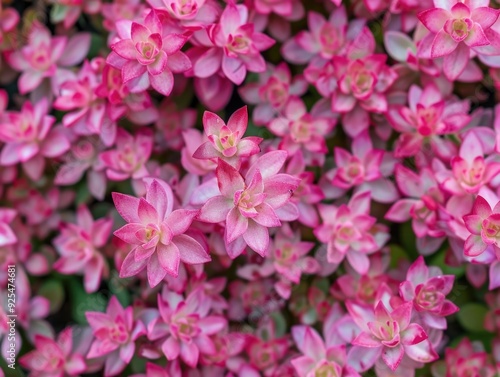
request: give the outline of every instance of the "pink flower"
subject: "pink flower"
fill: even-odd
[[[206,26],[215,22],[216,22],[220,12],[220,8],[216,2],[212,0],[147,0],[148,4],[156,10],[166,10],[171,17],[179,22],[180,26],[188,26],[193,27]]]
[[[28,101],[24,103],[21,112],[6,112],[1,120],[0,129],[0,140],[6,143],[3,147],[0,157],[0,165],[5,166],[10,166],[21,162],[24,170],[32,180],[39,180],[42,174],[45,166],[45,158],[50,158],[59,157],[69,149],[70,145],[69,141],[61,127],[56,127],[52,128],[55,118],[47,114],[48,110],[48,102],[45,98],[34,105]]]
[[[138,93],[148,89],[150,85],[157,91],[166,96],[170,95],[174,82],[173,73],[181,73],[191,69],[191,63],[187,56],[180,50],[187,41],[188,36],[177,34],[163,34],[163,26],[155,10],[151,10],[145,18],[143,23],[132,22],[130,27],[123,27],[117,28],[121,39],[111,45],[112,52],[107,59],[107,63],[116,68],[121,70],[123,81],[132,93]]]
[[[18,12],[13,8],[9,7],[2,9],[4,5],[0,5],[0,45],[2,45],[5,39],[5,37],[8,33],[14,31],[20,20]]]
[[[435,7],[424,11],[418,14],[418,18],[430,32],[422,41],[419,47],[419,56],[424,57],[429,57],[433,59],[444,56],[443,67],[443,72],[450,81],[455,80],[464,70],[469,60],[471,51],[488,55],[498,55],[499,51],[496,45],[500,37],[492,28],[499,15],[497,10],[489,7],[489,1],[476,1],[458,2],[454,0],[447,0],[443,1],[434,1]]]
[[[193,66],[194,75],[201,78],[205,78],[217,73],[222,67],[222,71],[227,78],[235,84],[240,85],[244,80],[248,71],[255,72],[264,72],[266,68],[265,60],[259,52],[269,48],[274,44],[274,40],[262,33],[256,32],[254,24],[248,22],[248,8],[243,5],[237,5],[231,0],[225,8],[221,16],[218,24],[211,25],[207,30],[210,45],[196,61]]]
[[[99,158],[106,169],[106,174],[108,179],[118,181],[124,180],[128,178],[139,179],[148,175],[145,165],[151,155],[153,144],[153,138],[149,129],[137,132],[137,134],[133,136],[123,129],[119,128],[117,133],[116,140],[116,149],[102,152],[99,156]]]
[[[5,58],[9,65],[17,71],[22,72],[18,82],[19,91],[22,95],[33,91],[38,88],[44,78],[51,78],[55,80],[66,73],[61,67],[68,67],[76,65],[84,59],[90,46],[90,34],[80,33],[69,39],[63,36],[52,37],[50,32],[46,27],[39,23],[35,22],[30,32],[29,37],[28,45],[19,50],[6,53]]]
[[[233,258],[241,254],[247,245],[262,256],[266,255],[269,245],[269,233],[268,228],[281,226],[280,216],[277,212],[288,204],[293,191],[298,185],[298,179],[285,174],[277,174],[285,162],[287,155],[285,151],[277,151],[267,153],[259,158],[248,171],[245,178],[232,166],[219,159],[216,171],[218,190],[220,194],[208,199],[201,209],[198,219],[205,222],[212,223],[226,222],[226,226],[224,238],[229,256]],[[293,206],[291,215],[296,218],[296,207]],[[282,215],[291,216],[287,212]]]
[[[409,302],[401,305],[389,312],[383,302],[379,302],[374,309],[358,305],[351,302],[346,302],[347,308],[355,323],[360,327],[362,331],[352,342],[353,345],[365,348],[376,350],[378,354],[391,370],[396,370],[401,362],[405,354],[410,358],[416,361],[423,362],[430,362],[434,360],[438,357],[432,346],[424,329],[418,323],[411,323],[411,318],[413,303]]]
[[[17,238],[15,234],[9,225],[18,213],[14,210],[9,208],[0,208],[0,247],[11,245],[15,244],[17,242]]]
[[[282,115],[272,120],[268,126],[269,130],[278,136],[283,137],[280,145],[280,149],[286,150],[291,157],[299,150],[310,153],[324,154],[328,151],[325,139],[333,128],[334,124],[329,119],[313,115],[307,112],[307,109],[303,101],[296,97],[292,97],[288,102],[283,110]]]
[[[112,296],[109,302],[105,313],[99,312],[86,312],[85,316],[94,334],[94,340],[87,355],[88,360],[89,359],[105,356],[105,362],[104,377],[119,375],[131,360],[135,352],[135,342],[141,335],[145,335],[146,331],[144,324],[140,321],[134,319],[133,307],[123,308],[116,297]]]
[[[323,204],[318,206],[319,211],[324,223],[314,230],[314,233],[321,242],[327,243],[327,258],[329,263],[340,264],[346,257],[351,267],[361,274],[365,274],[368,270],[370,265],[368,254],[378,251],[389,237],[384,228],[374,234],[372,232],[377,219],[369,215],[370,203],[370,192],[361,192],[353,196],[347,205],[344,204],[339,207]]]
[[[468,230],[472,234],[465,240],[464,252],[466,256],[475,257],[481,254],[490,246],[497,250],[500,248],[500,202],[492,209],[489,204],[482,196],[478,196],[475,201],[471,214],[464,216],[463,219]]]
[[[417,260],[412,264],[408,270],[406,280],[402,282],[399,289],[401,297],[406,301],[413,301],[414,307],[422,321],[430,327],[440,329],[446,329],[446,320],[444,317],[451,315],[459,310],[457,306],[444,297],[452,291],[455,275],[442,275],[441,270],[434,269],[430,270],[425,264],[423,257],[419,256]]]
[[[445,199],[444,194],[440,189],[433,172],[428,168],[423,168],[419,175],[402,165],[396,165],[395,175],[399,189],[406,198],[401,199],[394,203],[385,216],[386,219],[396,222],[405,222],[412,218],[412,228],[417,237],[417,246],[421,252],[428,254],[434,252],[440,245],[445,234],[438,224],[438,213],[440,206],[444,205]],[[431,242],[430,245],[435,245],[430,249],[421,246],[426,244],[424,239],[435,238],[442,240],[437,242]]]
[[[54,240],[54,245],[61,256],[54,265],[54,269],[60,273],[67,274],[83,273],[85,290],[89,293],[94,292],[98,289],[103,276],[106,277],[108,273],[108,266],[106,261],[100,250],[106,245],[110,235],[113,223],[113,219],[105,218],[94,221],[90,212],[87,207],[82,205],[77,209],[77,224],[67,223],[61,226],[60,234]]]
[[[286,63],[281,63],[274,67],[268,64],[267,70],[263,73],[259,74],[259,83],[249,83],[239,88],[239,93],[245,101],[250,104],[256,105],[252,113],[252,117],[256,125],[266,125],[277,115],[282,111],[292,96],[300,96],[304,94],[307,89],[307,84],[302,76],[298,75],[293,78],[290,69]]]
[[[113,200],[118,212],[129,223],[114,232],[115,236],[134,246],[123,262],[120,272],[121,277],[135,276],[147,266],[148,281],[151,287],[158,285],[167,275],[178,276],[180,260],[188,264],[198,264],[210,261],[210,257],[204,247],[194,238],[185,234],[198,212],[197,210],[181,209],[173,211],[173,194],[167,183],[154,179],[147,182],[147,192],[145,198],[138,198],[118,193],[113,193]]]
[[[198,289],[192,292],[184,299],[181,295],[165,290],[158,298],[158,304],[160,316],[156,321],[151,322],[148,328],[151,340],[162,338],[165,334],[166,338],[160,347],[168,360],[174,360],[180,357],[190,368],[195,368],[198,363],[200,354],[213,355],[216,351],[216,346],[210,337],[224,330],[227,326],[227,320],[221,316],[208,314],[210,307],[204,304],[205,297],[202,290]]]
[[[408,107],[400,105],[393,105],[389,107],[388,118],[395,130],[401,133],[396,143],[395,152],[395,157],[405,157],[414,156],[421,152],[425,142],[429,142],[433,152],[442,159],[448,160],[456,154],[456,147],[450,140],[444,139],[440,136],[456,133],[468,124],[471,118],[467,114],[469,110],[469,102],[452,99],[446,101],[436,85],[430,83],[423,90],[416,85],[412,85],[408,93]]]
[[[22,366],[31,371],[30,376],[37,377],[62,376],[77,376],[85,372],[87,367],[83,356],[75,352],[73,348],[73,333],[72,328],[67,328],[58,335],[57,340],[41,335],[35,335],[35,350],[31,351],[20,358],[19,362]]]
[[[355,137],[368,128],[370,123],[369,118],[369,113],[385,113],[388,108],[388,104],[385,94],[389,87],[394,83],[398,76],[394,70],[386,65],[387,56],[380,54],[373,54],[353,60],[343,57],[339,57],[333,60],[334,68],[338,82],[338,86],[332,97],[332,110],[343,114],[343,125],[345,130],[351,137]]]
[[[479,139],[473,132],[467,134],[460,147],[459,155],[452,158],[451,163],[452,171],[443,170],[436,172],[436,177],[443,186],[444,189],[455,195],[476,194],[483,186],[487,186],[493,178],[500,174],[500,163],[495,161],[495,156],[484,158],[483,148]]]
[[[215,159],[219,158],[232,165],[238,167],[241,157],[248,157],[260,152],[259,144],[263,139],[256,137],[249,137],[243,138],[248,125],[248,116],[247,107],[245,106],[233,113],[226,125],[220,117],[213,113],[206,111],[203,116],[203,124],[205,133],[208,137],[209,141],[205,142],[194,152],[193,157],[200,159]]]
[[[394,164],[389,153],[379,149],[374,149],[368,132],[363,132],[356,137],[352,143],[352,154],[342,148],[336,147],[334,149],[335,162],[338,167],[327,174],[333,177],[330,184],[334,186],[332,191],[336,191],[334,195],[328,195],[336,198],[346,193],[349,188],[356,187],[356,192],[366,191],[370,191],[373,199],[379,202],[386,203],[391,203],[399,198],[395,185],[386,177],[393,173]]]

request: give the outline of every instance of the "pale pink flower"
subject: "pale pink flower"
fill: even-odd
[[[259,145],[263,138],[249,137],[243,138],[248,125],[248,115],[247,106],[241,108],[232,114],[226,125],[222,119],[217,114],[206,111],[203,116],[203,124],[205,133],[208,137],[209,141],[204,143],[194,152],[193,157],[200,159],[221,159],[235,167],[239,166],[241,157],[248,157],[260,152]]]
[[[229,102],[233,93],[234,85],[230,80],[220,73],[219,74],[215,74],[209,77],[193,77],[194,83],[193,83],[196,96],[198,96],[200,101],[205,107],[207,109],[211,111],[216,112],[223,110]]]
[[[421,42],[419,46],[419,56],[433,59],[444,56],[443,65],[443,72],[450,81],[455,80],[464,70],[470,58],[472,52],[488,55],[498,55],[500,51],[498,47],[500,36],[492,27],[499,15],[497,10],[489,7],[489,1],[471,1],[461,2],[454,0],[446,0],[442,1],[436,0],[433,7],[418,14],[418,18],[430,32]]]
[[[440,171],[436,169],[436,178],[442,184],[443,188],[452,194],[458,195],[471,194],[477,194],[482,187],[490,184],[491,180],[500,173],[500,162],[495,161],[496,157],[495,155],[485,158],[482,145],[479,139],[474,133],[470,132],[464,139],[460,147],[459,154],[451,159],[451,165],[452,171],[441,169]],[[439,165],[442,169],[442,164],[436,161],[436,165]]]
[[[83,273],[85,290],[89,293],[94,292],[98,289],[102,278],[108,276],[108,266],[106,261],[100,250],[107,244],[112,228],[113,220],[108,218],[101,218],[95,222],[87,207],[82,205],[78,208],[76,216],[76,224],[70,223],[65,223],[61,225],[60,233],[54,240],[54,245],[61,256],[54,265],[54,269],[59,272],[65,274],[70,274]]]
[[[406,301],[412,301],[416,312],[423,322],[430,327],[440,329],[446,329],[446,317],[458,311],[458,307],[444,297],[452,291],[455,275],[443,275],[441,270],[437,268],[429,269],[426,265],[422,256],[419,256],[417,260],[410,266],[407,273],[406,280],[401,283],[399,290],[401,297]]]
[[[296,96],[300,97],[307,91],[307,84],[302,76],[298,75],[293,77],[287,64],[283,62],[275,67],[269,64],[266,71],[258,75],[260,80],[256,83],[251,82],[239,88],[239,93],[245,101],[250,104],[256,105],[252,113],[252,118],[256,125],[266,125],[277,115],[282,111],[291,97]]]
[[[433,153],[446,161],[456,154],[456,147],[450,140],[442,138],[442,135],[453,134],[459,131],[467,125],[471,119],[468,114],[469,108],[469,102],[452,98],[448,100],[445,99],[436,85],[430,84],[423,89],[415,85],[410,88],[408,94],[408,106],[398,105],[391,105],[387,115],[390,122],[396,131],[401,133],[396,143],[395,152],[395,157],[405,157],[414,156],[421,152],[426,143],[429,143]]]
[[[224,330],[227,326],[227,320],[221,316],[209,314],[210,306],[204,303],[205,297],[202,290],[196,289],[185,298],[181,295],[165,290],[158,297],[158,304],[160,317],[149,324],[148,328],[150,340],[154,340],[166,337],[161,346],[162,351],[168,360],[174,360],[180,357],[190,368],[196,368],[201,354],[212,355],[216,353],[216,346],[210,337]]]
[[[116,28],[121,39],[110,46],[113,51],[107,58],[107,63],[116,68],[121,70],[123,82],[132,93],[138,93],[148,89],[150,85],[157,91],[166,96],[170,95],[174,84],[173,73],[181,73],[191,69],[191,63],[188,57],[180,50],[187,41],[188,36],[177,34],[165,34],[162,23],[155,10],[151,10],[145,18],[143,23],[134,22],[128,27],[124,26]]]
[[[100,153],[99,158],[106,169],[106,175],[108,179],[118,181],[124,180],[129,178],[138,179],[145,177],[148,173],[145,165],[151,155],[153,144],[153,136],[149,129],[139,131],[133,136],[123,129],[119,127],[116,138],[116,149],[112,150],[108,150]]]
[[[372,142],[369,134],[365,131],[355,137],[352,143],[352,154],[340,147],[334,147],[335,164],[338,166],[326,175],[331,178],[331,184],[333,189],[326,190],[329,197],[337,198],[343,195],[352,187],[357,187],[355,192],[370,191],[373,199],[376,201],[384,203],[391,203],[399,198],[397,190],[393,182],[386,178],[392,174],[394,170],[394,162],[389,152],[382,150],[373,148]]]
[[[189,264],[197,264],[209,262],[210,258],[205,248],[194,238],[185,234],[199,210],[179,209],[172,212],[174,202],[172,190],[165,182],[154,179],[147,182],[147,192],[145,198],[138,198],[118,193],[113,193],[113,200],[118,212],[129,223],[114,232],[115,236],[134,246],[123,262],[120,271],[120,277],[127,277],[136,275],[147,267],[148,281],[151,287],[158,285],[168,274],[174,276],[178,275],[180,261]]]
[[[254,23],[248,23],[248,8],[244,5],[236,4],[231,0],[222,13],[218,24],[211,25],[207,30],[208,38],[204,52],[197,59],[193,66],[194,75],[201,78],[207,78],[222,70],[225,76],[235,84],[240,85],[244,80],[248,71],[253,72],[264,72],[266,68],[265,60],[259,52],[270,48],[275,42],[265,34],[255,31]]]
[[[368,255],[379,250],[388,238],[387,230],[383,228],[372,233],[377,219],[369,215],[371,197],[370,192],[366,191],[353,195],[348,204],[344,204],[339,207],[325,204],[318,205],[319,211],[324,223],[314,230],[314,233],[320,241],[327,244],[327,258],[329,263],[340,264],[346,258],[353,269],[361,274],[365,274],[368,270],[370,265],[370,261]]]
[[[58,157],[65,153],[70,147],[69,141],[62,127],[52,127],[55,121],[55,118],[47,114],[49,105],[47,99],[43,99],[34,105],[28,101],[24,103],[21,112],[6,112],[2,118],[0,126],[0,140],[6,143],[3,147],[0,157],[0,165],[5,166],[9,166],[21,163],[26,174],[33,180],[38,180],[42,176],[45,165],[45,158],[51,158]]]
[[[184,144],[185,144],[181,151],[181,161],[183,168],[187,170],[189,173],[203,176],[215,170],[218,164],[211,159],[199,159],[194,157],[195,152],[200,149],[200,146],[206,143],[210,143],[207,136],[196,129],[189,129],[182,133]]]
[[[229,256],[233,258],[241,254],[247,245],[262,256],[266,255],[269,245],[269,232],[268,228],[281,226],[280,217],[294,219],[298,216],[296,207],[291,208],[290,197],[298,185],[298,179],[286,174],[278,174],[284,164],[288,154],[283,151],[274,151],[261,156],[250,168],[244,177],[234,168],[219,158],[216,174],[218,193],[207,201],[201,209],[198,219],[210,223],[218,223],[226,221],[225,234],[224,238]],[[281,209],[287,212],[277,212]]]
[[[478,196],[475,201],[471,214],[464,216],[465,225],[471,234],[465,242],[464,248],[464,252],[466,256],[476,257],[483,253],[489,246],[493,247],[497,252],[500,247],[500,203],[499,201],[493,209],[490,205],[482,196]]]
[[[86,312],[85,316],[94,334],[94,340],[87,355],[87,359],[105,357],[104,376],[106,377],[119,375],[131,360],[135,352],[135,341],[142,335],[146,335],[146,329],[143,323],[139,320],[134,319],[133,307],[123,308],[116,296],[112,296],[109,302],[105,313],[99,312]]]
[[[180,27],[203,27],[216,22],[221,11],[219,6],[216,1],[212,0],[147,0],[147,3],[153,8],[157,10],[167,11],[170,17],[178,21]]]
[[[54,88],[58,77],[63,76],[68,73],[62,67],[70,67],[79,64],[85,57],[90,46],[90,33],[84,33],[77,34],[69,39],[63,36],[57,36],[53,37],[48,29],[41,24],[35,22],[30,32],[29,37],[28,44],[19,50],[7,52],[5,58],[8,64],[17,71],[22,72],[18,82],[19,91],[22,95],[33,91],[41,85],[43,78],[52,78],[52,84]]]
[[[13,231],[9,225],[16,216],[17,212],[13,209],[7,208],[0,208],[0,247],[11,245],[15,244],[17,242],[17,238]]]
[[[293,96],[287,103],[283,110],[282,115],[274,119],[268,124],[268,129],[276,135],[282,138],[279,148],[287,151],[290,157],[301,150],[307,155],[314,154],[324,154],[328,151],[325,140],[332,130],[335,124],[330,119],[313,115],[307,112],[307,108],[301,99]],[[309,162],[311,158],[306,158]]]
[[[41,335],[36,335],[34,340],[35,350],[24,355],[19,359],[19,363],[25,368],[30,370],[30,376],[35,377],[66,376],[78,376],[86,371],[87,367],[83,356],[75,352],[73,344],[73,330],[69,327],[64,330],[58,335],[57,340]]]
[[[107,30],[111,32],[111,37],[116,35],[119,24],[124,20],[134,20],[139,15],[144,14],[147,9],[150,9],[140,0],[116,0],[109,3],[106,2],[101,5],[101,11],[104,18],[103,25]]]
[[[438,356],[432,346],[424,329],[418,324],[411,321],[413,303],[409,302],[389,311],[381,300],[374,308],[366,307],[347,301],[346,306],[354,321],[362,331],[352,342],[353,345],[359,346],[360,352],[368,352],[373,354],[372,350],[378,354],[375,360],[380,357],[391,370],[396,370],[401,362],[404,355],[416,361],[423,362],[430,362],[438,358]]]
[[[14,8],[10,7],[3,8],[3,4],[0,4],[0,45],[3,45],[5,35],[13,31],[14,31],[20,20],[20,17],[18,13]]]
[[[184,145],[183,132],[192,129],[196,123],[197,111],[191,108],[181,108],[168,98],[165,98],[160,105],[159,111],[159,115],[155,123],[155,126],[161,134],[160,145],[164,144],[169,148],[176,150],[181,150]]]

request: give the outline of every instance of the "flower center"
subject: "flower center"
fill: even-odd
[[[463,40],[468,37],[469,31],[472,25],[472,21],[470,19],[466,18],[464,19],[457,19],[453,20],[452,25],[451,32],[450,34],[453,39],[458,42]]]

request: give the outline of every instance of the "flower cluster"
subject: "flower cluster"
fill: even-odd
[[[60,377],[85,375],[148,377],[419,377],[493,377],[500,374],[500,107],[500,85],[500,5],[492,0],[55,0],[0,3],[0,120],[0,372],[18,366],[32,377]],[[8,323],[11,315],[16,315],[15,332]]]

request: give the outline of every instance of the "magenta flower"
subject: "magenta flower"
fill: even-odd
[[[190,368],[195,368],[198,363],[200,353],[207,355],[212,355],[216,353],[216,346],[210,337],[224,330],[227,326],[227,321],[224,317],[216,315],[209,315],[210,306],[204,304],[205,297],[203,291],[199,289],[193,291],[184,299],[181,295],[164,290],[163,294],[159,296],[158,303],[159,307],[160,317],[157,321],[153,321],[149,326],[151,340],[159,339],[164,336],[165,331],[167,336],[162,344],[161,348],[163,352],[168,360],[174,360],[180,357]]]
[[[19,50],[12,51],[5,54],[6,60],[11,67],[17,71],[22,72],[18,82],[19,91],[22,95],[33,91],[39,87],[44,78],[52,78],[54,86],[58,77],[67,73],[62,67],[70,67],[78,64],[84,59],[90,46],[90,34],[80,33],[69,39],[63,36],[52,37],[50,32],[46,27],[39,23],[34,23],[29,35],[28,45]]]
[[[153,8],[157,10],[166,10],[171,17],[179,22],[181,26],[192,27],[206,26],[215,22],[216,22],[220,12],[220,8],[214,0],[147,0],[148,4]]]
[[[368,270],[370,265],[368,255],[377,251],[381,248],[388,238],[388,234],[384,228],[373,233],[376,218],[369,215],[371,195],[369,191],[356,194],[352,197],[348,204],[344,204],[339,207],[323,204],[318,206],[319,211],[324,223],[314,230],[314,233],[319,240],[327,244],[327,258],[329,263],[340,264],[346,257],[351,267],[361,274],[365,274]]]
[[[107,377],[119,375],[131,360],[135,352],[135,341],[142,335],[146,335],[146,328],[142,322],[134,319],[133,307],[123,308],[116,297],[112,296],[109,302],[105,313],[99,312],[86,312],[85,316],[94,334],[95,338],[86,357],[90,359],[101,357],[105,357],[105,363],[104,376]]]
[[[99,156],[100,161],[106,169],[106,174],[108,179],[118,181],[124,180],[129,178],[138,179],[145,177],[148,173],[145,165],[151,154],[153,146],[153,138],[150,130],[139,131],[133,136],[122,128],[119,128],[116,138],[116,149],[102,152]]]
[[[86,371],[87,367],[83,356],[75,352],[73,345],[73,333],[72,328],[67,328],[58,335],[57,340],[41,335],[36,335],[34,340],[35,350],[26,354],[19,359],[19,363],[25,368],[30,370],[30,376],[37,377],[62,376],[78,376]]]
[[[426,86],[423,90],[416,85],[412,85],[408,93],[408,107],[400,105],[393,105],[389,107],[388,118],[391,124],[400,135],[396,143],[395,152],[395,157],[405,157],[414,156],[421,151],[427,141],[436,155],[446,160],[455,155],[456,147],[450,140],[442,139],[441,135],[453,134],[460,130],[468,124],[471,118],[468,114],[469,108],[469,102],[456,99],[445,100],[437,86],[431,84]]]
[[[494,248],[497,253],[500,246],[500,202],[492,209],[489,204],[482,196],[478,196],[474,203],[471,214],[464,216],[463,220],[467,229],[472,234],[465,240],[464,250],[465,256],[475,257],[481,254],[490,246]]]
[[[118,193],[113,193],[113,200],[117,210],[128,223],[113,234],[134,247],[123,261],[120,272],[121,277],[135,276],[147,266],[148,281],[151,287],[158,285],[167,275],[178,276],[180,260],[188,264],[198,264],[210,261],[210,257],[204,247],[194,238],[185,234],[198,212],[197,210],[181,209],[173,211],[173,194],[169,186],[164,182],[154,179],[148,182],[146,198],[138,198]]]
[[[412,264],[408,270],[405,282],[401,283],[399,290],[401,297],[406,301],[413,301],[414,308],[423,322],[430,327],[440,329],[446,329],[446,320],[444,317],[451,315],[459,310],[457,306],[444,297],[452,291],[455,275],[443,275],[439,269],[429,269],[425,264],[423,257],[419,256],[417,260]]]
[[[205,142],[194,152],[193,157],[200,159],[215,159],[219,158],[233,166],[238,167],[240,158],[252,156],[260,151],[259,145],[263,138],[249,137],[243,138],[248,125],[248,116],[247,107],[245,106],[233,113],[226,125],[220,117],[213,113],[206,111],[203,116],[203,124],[205,133],[208,137],[209,141]]]
[[[28,101],[23,105],[21,112],[6,112],[0,121],[0,140],[6,143],[3,147],[0,157],[0,165],[5,166],[9,166],[21,163],[26,174],[33,180],[38,180],[42,176],[45,165],[45,158],[51,158],[58,157],[65,153],[70,147],[69,141],[64,131],[61,127],[52,127],[56,119],[48,114],[48,100],[43,99],[34,105]]]
[[[413,305],[411,302],[403,304],[389,312],[383,303],[379,302],[374,309],[356,304],[349,301],[345,304],[355,323],[359,326],[362,331],[352,342],[353,345],[360,347],[360,350],[368,348],[367,352],[373,353],[369,349],[377,350],[377,354],[375,360],[380,357],[391,370],[396,370],[401,362],[405,354],[410,358],[416,361],[423,362],[429,362],[434,360],[438,357],[431,344],[425,331],[419,324],[411,322],[412,309]]]
[[[210,77],[216,73],[222,68],[222,71],[227,78],[235,84],[240,85],[244,80],[248,71],[253,72],[264,72],[266,68],[266,63],[260,52],[269,48],[275,43],[273,39],[262,33],[256,32],[254,24],[248,22],[248,8],[243,5],[237,5],[231,0],[227,5],[222,13],[218,24],[211,25],[207,30],[208,37],[211,44],[201,56],[199,56],[193,66],[193,71],[195,76],[202,78]]]
[[[435,7],[424,11],[418,14],[418,18],[430,32],[421,42],[419,49],[419,56],[433,59],[444,56],[443,67],[443,72],[450,81],[455,80],[464,70],[470,58],[471,52],[489,55],[499,55],[498,44],[500,36],[492,28],[499,15],[497,10],[489,7],[489,1],[476,1],[460,2],[453,0],[445,0],[443,1],[434,1]]]
[[[103,247],[107,244],[113,225],[113,220],[108,218],[104,218],[94,221],[90,212],[87,207],[82,205],[77,209],[77,224],[67,223],[61,225],[60,234],[54,240],[54,245],[61,256],[54,265],[54,269],[59,272],[65,274],[70,274],[83,273],[85,290],[89,293],[94,292],[98,289],[102,278],[108,276],[108,266],[104,257],[101,252]]]
[[[233,258],[241,254],[247,245],[262,256],[266,255],[269,245],[269,233],[268,228],[281,226],[278,210],[288,204],[293,191],[298,185],[298,179],[285,174],[277,174],[285,162],[287,155],[285,151],[274,151],[262,156],[251,166],[244,179],[234,167],[219,159],[216,171],[217,183],[220,194],[208,199],[201,209],[198,219],[210,223],[218,223],[226,221],[226,225],[224,238],[229,256]],[[296,214],[291,215],[296,218]]]
[[[157,91],[166,96],[170,95],[174,82],[173,73],[181,73],[191,69],[191,63],[188,57],[180,50],[187,41],[187,36],[178,34],[163,34],[163,26],[155,10],[151,10],[145,18],[143,23],[132,22],[131,27],[117,27],[121,40],[111,45],[112,52],[107,59],[107,63],[116,68],[121,70],[124,84],[134,93],[138,93],[148,89],[150,85]]]

